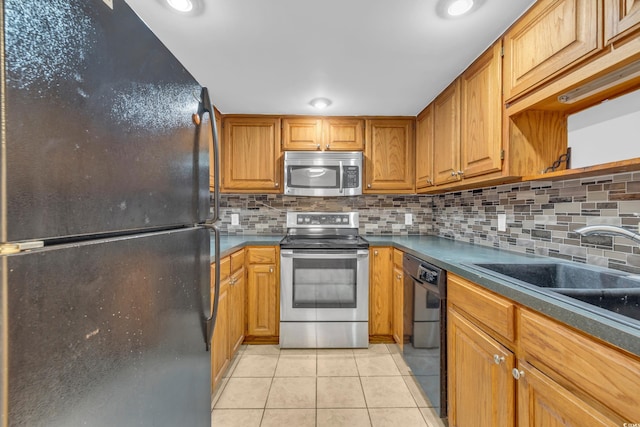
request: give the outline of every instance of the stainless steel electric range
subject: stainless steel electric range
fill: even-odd
[[[287,212],[287,234],[280,243],[281,251],[280,348],[355,348],[368,346],[369,243],[358,234],[359,221],[357,212]]]

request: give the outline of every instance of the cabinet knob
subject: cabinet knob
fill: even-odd
[[[431,179],[427,179],[426,182],[428,185],[433,185],[433,181]]]
[[[329,150],[330,148],[330,144],[326,144],[326,149]]]
[[[456,176],[456,172],[454,171],[452,171],[451,174],[452,178],[454,176]]]
[[[512,372],[512,376],[517,380],[518,380],[525,375],[524,371],[518,370],[517,368],[513,368]]]
[[[279,183],[277,182],[273,185],[277,188],[279,187]]]
[[[371,184],[367,184],[367,188],[371,188]]]
[[[316,146],[317,150],[320,150],[321,148],[321,144],[317,144]]]
[[[459,175],[463,175],[464,173],[464,171],[460,170],[456,173]]]
[[[374,256],[378,256],[378,250],[374,250]]]
[[[397,277],[397,279],[401,279],[402,277],[402,275],[398,274]]]
[[[271,273],[275,272],[274,271],[274,270],[271,266],[269,269],[270,274]]]
[[[498,365],[506,360],[504,356],[500,356],[497,354],[496,353],[493,357],[494,363]]]

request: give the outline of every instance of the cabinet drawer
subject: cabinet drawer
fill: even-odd
[[[637,391],[640,383],[640,361],[548,318],[523,309],[520,313],[520,348],[526,361],[551,377],[573,388],[578,388],[628,420],[640,420],[640,395]]]
[[[231,260],[231,273],[234,273],[241,269],[244,265],[245,259],[245,253],[244,249],[241,250],[236,252],[230,256]]]
[[[394,249],[393,255],[393,259],[394,265],[402,269],[403,265],[403,257],[404,253],[398,249]]]
[[[225,257],[220,260],[220,280],[222,281],[226,279],[230,276],[231,272],[231,261],[230,257]],[[211,263],[211,282],[213,287],[214,280],[215,268],[215,264]]]
[[[508,300],[478,286],[456,275],[449,273],[448,277],[447,292],[447,297],[450,303],[510,341],[513,342],[515,338],[515,308],[513,303]]]
[[[272,264],[276,262],[277,250],[275,247],[252,247],[247,250],[247,262],[250,264]]]

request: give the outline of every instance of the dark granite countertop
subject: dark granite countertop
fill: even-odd
[[[640,356],[640,321],[620,316],[620,320],[606,316],[573,304],[570,299],[540,291],[484,273],[474,268],[468,264],[487,262],[499,263],[520,262],[527,263],[550,262],[569,262],[546,257],[523,254],[431,236],[363,236],[374,246],[392,246],[469,280],[513,300],[522,305],[530,308],[601,339],[636,355]],[[268,236],[262,235],[221,236],[221,255],[226,256],[245,246],[260,245],[277,245],[283,236],[279,235]]]

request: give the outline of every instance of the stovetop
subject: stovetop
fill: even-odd
[[[288,249],[369,249],[369,242],[365,239],[358,235],[354,236],[334,235],[336,236],[320,236],[298,235],[287,235],[281,240],[280,244],[281,248]]]
[[[280,244],[282,248],[297,249],[366,249],[370,246],[368,241],[359,236],[358,229],[359,224],[357,212],[287,212],[287,235],[282,239]]]

